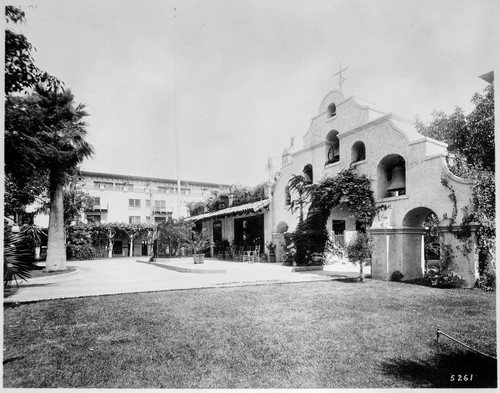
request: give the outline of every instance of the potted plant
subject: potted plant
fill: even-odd
[[[203,251],[206,249],[209,244],[208,237],[207,239],[205,232],[205,228],[200,232],[192,231],[191,239],[185,239],[187,243],[190,247],[192,251],[193,259],[195,264],[200,264],[204,263],[204,255]]]
[[[269,258],[269,262],[274,263],[276,262],[276,256],[275,254],[276,244],[275,244],[271,241],[270,241],[266,243],[266,246],[268,250]]]

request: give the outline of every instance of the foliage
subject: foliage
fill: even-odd
[[[462,276],[461,276],[450,269],[442,269],[435,267],[431,267],[426,273],[423,278],[430,280],[431,285],[442,288],[459,288],[464,286],[465,282]]]
[[[286,264],[288,265],[292,265],[296,260],[296,252],[297,250],[293,239],[294,233],[285,233],[284,258]]]
[[[440,221],[438,217],[435,213],[430,213],[426,218],[424,222],[424,227],[428,228],[424,235],[424,248],[426,261],[428,256],[433,255],[437,257],[440,255],[440,242],[438,228]]]
[[[209,241],[204,228],[201,232],[191,231],[191,236],[184,239],[186,243],[191,249],[193,254],[201,254],[209,245]]]
[[[351,263],[359,263],[360,269],[360,275],[359,277],[362,282],[364,278],[363,269],[364,260],[371,257],[373,246],[373,239],[367,234],[363,232],[358,232],[354,238],[347,245],[346,249],[346,253],[348,258]]]
[[[26,281],[30,276],[30,272],[39,268],[34,263],[34,255],[28,243],[24,237],[29,235],[25,232],[13,233],[11,225],[4,223],[4,242],[3,246],[4,262],[4,290],[9,288],[13,281],[17,281],[19,279]]]
[[[206,208],[206,203],[202,201],[189,201],[191,202],[186,202],[186,206],[188,210],[190,216],[196,216],[204,213]]]
[[[476,287],[485,291],[490,292],[496,291],[496,276],[495,272],[487,272],[483,275],[476,281],[475,286]]]
[[[270,241],[266,243],[266,247],[270,255],[274,255],[275,253],[276,248],[276,244],[271,241]]]
[[[298,224],[293,236],[293,240],[296,246],[295,260],[298,265],[311,265],[319,262],[318,258],[312,259],[313,254],[324,254],[329,235],[326,229],[326,223],[333,208],[337,208],[348,211],[364,228],[370,226],[377,211],[370,180],[363,174],[359,175],[354,167],[341,171],[337,176],[325,179],[316,186],[310,188],[311,196],[310,205],[306,219]]]
[[[225,209],[231,206],[238,206],[267,199],[266,190],[266,183],[262,183],[252,188],[235,185],[231,185],[227,191],[221,192],[212,192],[212,196],[207,199],[204,203],[204,210],[208,212],[213,212]],[[201,208],[198,204],[196,212],[199,212]]]
[[[175,220],[169,217],[167,221],[159,223],[157,236],[158,240],[158,246],[160,250],[164,250],[168,247],[170,256],[179,254],[181,246],[185,244],[185,239],[188,238],[191,232],[192,223],[183,219]]]
[[[395,270],[391,275],[390,281],[398,282],[402,281],[402,280],[404,276],[405,275],[398,270]]]
[[[290,202],[288,209],[293,213],[299,210],[299,223],[303,222],[304,216],[304,209],[307,204],[311,201],[311,197],[314,187],[313,183],[304,176],[302,175],[293,175],[290,179],[288,183],[289,190],[293,197]]]
[[[433,113],[433,120],[427,124],[417,120],[417,130],[424,135],[434,138],[447,143],[449,155],[447,159],[450,170],[456,175],[473,180],[473,198],[469,220],[479,222],[480,226],[477,233],[479,252],[479,262],[481,273],[485,270],[489,260],[494,259],[496,242],[495,220],[496,216],[495,185],[495,150],[494,107],[494,85],[488,85],[483,92],[474,94],[472,102],[475,106],[469,115],[465,115],[462,109],[457,108],[450,116],[441,111]]]
[[[73,176],[70,181],[69,180],[64,190],[63,198],[64,208],[64,219],[65,225],[68,225],[74,221],[78,222],[82,214],[91,210],[92,210],[95,204],[95,199],[87,193],[80,189],[77,185],[78,180],[77,176]]]
[[[57,89],[62,83],[54,77],[45,72],[41,71],[35,64],[31,53],[34,49],[32,45],[23,34],[16,33],[11,28],[7,27],[5,31],[5,66],[4,70],[5,86],[5,94],[24,92],[38,83],[43,83],[52,89]],[[8,5],[5,9],[6,26],[25,22],[25,14],[21,9]]]
[[[333,262],[335,257],[342,260],[345,256],[345,249],[344,244],[339,241],[335,235],[333,231],[328,231],[328,239],[325,246],[325,264],[329,264],[329,263]]]
[[[78,223],[78,224],[69,226],[66,228],[67,232],[66,247],[66,255],[68,260],[81,260],[92,259],[96,257],[92,242],[93,241],[92,232],[93,225]]]

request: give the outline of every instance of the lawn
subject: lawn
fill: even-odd
[[[466,351],[442,336],[436,345],[436,326],[477,349],[496,356],[495,294],[474,290],[452,289],[444,290],[400,283],[368,280],[364,283],[353,283],[348,280],[306,283],[177,291],[68,299],[4,307],[4,387],[45,388],[278,388],[457,387],[496,387],[496,362]],[[457,381],[466,374],[468,381]]]

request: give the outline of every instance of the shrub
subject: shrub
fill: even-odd
[[[475,286],[475,287],[483,290],[493,292],[491,291],[496,291],[496,276],[495,272],[486,272],[476,281]]]
[[[31,271],[39,268],[34,263],[34,256],[28,243],[21,233],[13,233],[10,225],[4,222],[4,246],[3,250],[4,258],[4,290],[9,288],[12,282],[21,279],[27,281],[31,274]]]
[[[399,282],[403,279],[404,275],[404,274],[397,270],[393,272],[391,276],[390,281]]]
[[[442,288],[457,288],[461,287],[465,284],[465,280],[460,275],[449,269],[447,271],[434,267],[429,269],[425,276],[430,280],[431,286],[434,286]]]
[[[69,226],[67,228],[66,255],[68,260],[82,260],[95,258],[95,252],[92,246],[92,238],[91,227],[85,224],[79,223],[80,224]]]

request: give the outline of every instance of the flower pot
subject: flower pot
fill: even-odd
[[[204,259],[205,255],[203,254],[193,254],[194,265],[195,264],[202,264],[204,263]]]
[[[276,261],[276,255],[274,254],[270,254],[269,257],[269,262],[271,263],[275,263]]]

